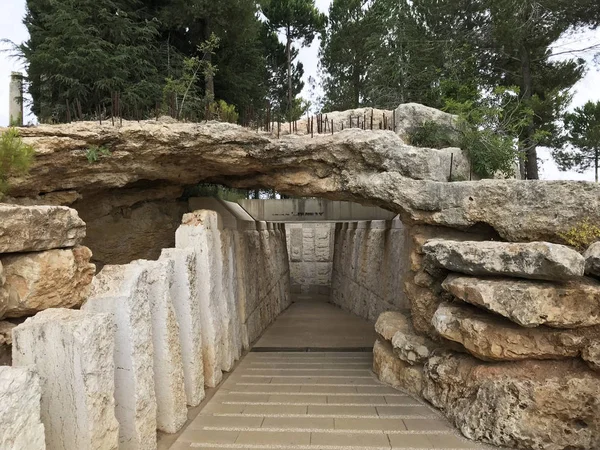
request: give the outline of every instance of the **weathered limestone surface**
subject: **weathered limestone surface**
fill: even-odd
[[[196,270],[199,275],[196,290],[201,310],[201,320],[204,372],[204,381],[207,387],[215,387],[222,379],[221,363],[223,359],[222,353],[225,336],[224,324],[229,322],[229,318],[225,312],[225,307],[220,296],[221,290],[221,275],[222,266],[217,212],[203,210],[187,214],[183,217],[183,222],[176,232],[176,248],[192,248],[196,253]]]
[[[3,288],[8,295],[4,313],[5,317],[21,317],[34,314],[49,308],[63,307],[68,308],[79,307],[87,298],[95,271],[95,265],[90,263],[91,252],[87,247],[79,246],[72,249],[58,249],[39,252],[0,256],[4,269],[5,283]]]
[[[7,321],[0,321],[0,366],[9,365],[10,367],[12,359],[11,355],[12,341],[12,329],[17,325]]]
[[[8,306],[8,291],[4,287],[6,279],[4,275],[3,265],[0,258],[0,318],[3,317],[6,310]]]
[[[375,328],[376,332],[384,339],[392,344],[394,353],[399,359],[412,365],[417,364],[423,364],[431,354],[439,345],[435,343],[426,337],[416,333],[410,320],[404,313],[390,311],[380,315],[376,323]]]
[[[183,188],[178,186],[154,187],[150,186],[146,188],[142,187],[114,189],[93,193],[84,193],[79,200],[70,205],[77,210],[87,226],[87,236],[82,243],[94,250],[93,261],[101,267],[105,264],[125,264],[138,259],[154,260],[158,258],[162,249],[174,247],[176,230],[180,224],[183,214],[189,211],[187,202],[178,200],[183,192]]]
[[[0,367],[0,448],[14,450],[46,450],[44,427],[41,421],[41,391],[39,377],[33,367]]]
[[[425,367],[423,396],[445,413],[468,438],[479,440],[495,445],[540,450],[591,449],[600,448],[600,376],[589,370],[583,363],[576,360],[558,361],[526,361],[511,363],[483,363],[468,355],[449,353],[431,358]]]
[[[401,390],[420,396],[422,392],[423,382],[423,366],[413,366],[399,359],[395,354],[390,343],[379,338],[375,343],[373,351],[373,371],[378,376],[379,380]]]
[[[19,206],[4,204],[0,204],[0,253],[40,251],[66,247],[72,247],[80,243],[85,236],[85,224],[79,217],[77,211],[66,207],[56,206]],[[57,178],[56,173],[51,174]]]
[[[425,255],[425,266],[432,269],[441,268],[457,272],[475,275],[499,275],[523,278],[555,281],[560,280],[570,280],[574,278],[583,276],[585,263],[583,257],[577,252],[566,246],[544,242],[522,243],[455,241],[435,239],[426,243],[423,247]]]
[[[584,254],[585,262],[585,270],[586,274],[592,275],[600,277],[600,242],[595,242],[586,250]]]
[[[592,342],[583,350],[582,355],[583,359],[589,364],[591,368],[597,371],[600,371],[600,343],[597,339],[596,341]]]
[[[109,314],[91,314],[80,311],[64,309],[48,309],[27,320],[13,330],[13,365],[18,366],[34,365],[40,376],[41,390],[41,416],[45,429],[47,449],[72,449],[109,450],[118,448],[119,425],[115,417],[115,404],[113,395],[115,387],[114,340],[114,324]]]
[[[403,282],[408,269],[407,246],[404,227],[399,220],[377,221],[336,224],[335,235],[331,301],[346,310],[373,322],[385,311],[396,310],[409,310],[409,304],[404,295]]]
[[[142,182],[149,184],[184,186],[208,180],[238,187],[262,187],[297,196],[315,196],[378,205],[400,214],[404,224],[417,223],[467,229],[478,224],[487,225],[508,241],[544,240],[562,243],[561,235],[583,220],[600,221],[600,186],[583,182],[494,180],[448,183],[449,152],[414,148],[406,145],[393,132],[349,130],[332,135],[321,135],[314,138],[289,136],[278,139],[230,124],[218,123],[191,124],[148,121],[140,123],[125,122],[122,127],[87,122],[19,129],[26,142],[33,145],[38,152],[28,176],[11,180],[12,196],[21,197],[59,191],[98,192]],[[90,165],[84,151],[91,145],[109,145],[113,153]]]
[[[593,342],[599,343],[600,327],[588,327],[568,330],[556,329],[543,326],[535,328],[523,328],[503,318],[478,310],[472,306],[443,303],[438,309],[433,319],[433,324],[436,330],[445,338],[461,344],[472,354],[480,359],[490,361],[512,361],[528,359],[558,359],[578,356]]]
[[[150,308],[152,323],[154,385],[155,389],[157,406],[157,428],[167,433],[176,433],[183,425],[187,419],[187,412],[179,328],[171,298],[170,285],[174,275],[174,261],[165,259],[157,261],[136,260],[131,264],[140,266],[147,273],[148,295],[147,299]]]
[[[499,314],[524,327],[532,327],[543,325],[559,328],[573,328],[600,325],[600,283],[590,278],[582,278],[578,280],[559,284],[542,281],[519,280],[508,278],[477,278],[452,274],[444,281],[443,287],[456,298]]]
[[[172,275],[170,287],[172,301],[179,328],[185,388],[187,403],[191,407],[199,405],[205,395],[204,386],[204,371],[202,349],[201,312],[197,294],[197,277],[201,276],[196,271],[196,253],[191,249],[163,249],[160,259],[171,260],[174,264],[174,271]]]
[[[154,378],[154,349],[152,335],[152,318],[150,308],[148,271],[137,265],[106,265],[94,279],[90,299],[81,307],[85,311],[111,314],[115,323],[114,382],[115,415],[119,423],[119,448],[130,450],[156,450],[157,407]]]

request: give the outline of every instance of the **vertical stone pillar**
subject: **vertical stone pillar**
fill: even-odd
[[[0,448],[15,450],[46,450],[44,428],[41,420],[41,391],[39,377],[32,367],[20,367],[0,366]]]
[[[13,366],[35,365],[39,374],[42,389],[41,404],[41,416],[45,429],[47,449],[78,449],[82,450],[103,449],[109,450],[118,448],[118,423],[115,417],[114,388],[114,325],[109,314],[91,314],[76,310],[60,309],[48,309],[27,320],[13,330]]]
[[[12,72],[10,81],[9,92],[9,125],[14,126],[23,126],[23,119],[24,115],[23,110],[23,75],[18,72]]]
[[[204,383],[204,372],[202,346],[201,308],[198,300],[197,289],[196,254],[193,249],[163,249],[161,259],[173,261],[174,266],[170,286],[171,298],[178,323],[182,357],[185,390],[188,406],[198,406],[205,396]]]
[[[222,379],[221,365],[223,360],[223,351],[225,350],[226,332],[229,320],[227,308],[223,299],[221,282],[222,266],[219,232],[219,215],[213,211],[202,210],[184,215],[182,224],[176,232],[176,248],[192,248],[196,252],[197,294],[201,309],[204,376],[206,386],[215,387]]]
[[[141,266],[148,274],[146,280],[147,286],[147,299],[150,307],[152,326],[152,336],[154,351],[153,365],[155,390],[157,405],[157,428],[161,431],[168,433],[177,433],[187,420],[187,411],[179,328],[171,299],[170,284],[174,274],[174,261],[164,259],[157,261],[138,260],[131,264]]]
[[[154,350],[152,338],[152,324],[149,301],[148,274],[142,267],[134,265],[106,265],[94,279],[90,299],[81,307],[84,311],[111,314],[116,325],[114,333],[115,341],[114,361],[115,369],[114,376],[115,414],[119,424],[119,449],[134,450],[155,450],[157,445],[157,408],[154,381]]]

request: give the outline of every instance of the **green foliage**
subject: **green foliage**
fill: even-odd
[[[17,129],[12,127],[0,134],[0,199],[6,193],[9,188],[9,177],[16,176],[27,174],[33,159],[35,151],[33,147],[23,142]]]
[[[234,105],[230,105],[222,100],[217,101],[210,104],[209,108],[210,118],[213,120],[217,120],[222,122],[237,123],[239,116]]]
[[[227,201],[235,202],[238,200],[250,198],[250,192],[243,189],[230,188],[225,186],[213,184],[204,183],[193,186],[187,187],[183,195],[183,198],[198,197],[215,197]]]
[[[573,246],[579,251],[584,251],[592,244],[597,241],[600,241],[600,227],[590,222],[589,218],[585,220],[575,226],[565,233],[559,233],[559,236],[569,245]]]
[[[86,151],[86,157],[90,163],[94,163],[98,161],[101,156],[110,156],[111,154],[110,149],[104,146],[98,146],[94,145],[89,147]]]
[[[592,167],[595,169],[595,179],[598,183],[598,178],[600,154],[600,102],[595,103],[590,101],[586,103],[583,107],[577,108],[573,112],[566,115],[564,121],[567,134],[564,138],[562,145],[552,152],[558,166],[562,170],[567,170],[574,169],[582,173]]]
[[[425,121],[422,126],[414,128],[408,131],[408,140],[410,144],[419,147],[435,148],[438,149],[458,146],[459,144],[457,132],[455,128],[432,121]]]

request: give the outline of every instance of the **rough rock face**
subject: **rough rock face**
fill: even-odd
[[[423,364],[434,350],[440,346],[429,339],[416,333],[411,322],[403,313],[390,311],[380,315],[375,326],[376,332],[385,340],[391,342],[396,357],[405,362],[411,365],[418,364]]]
[[[12,359],[11,357],[12,337],[12,330],[16,325],[10,322],[4,321],[0,321],[0,366],[9,365],[10,367]]]
[[[9,294],[4,314],[5,317],[21,317],[34,314],[45,309],[61,307],[71,308],[80,306],[88,296],[95,271],[95,266],[89,262],[92,254],[88,247],[79,246],[72,249],[59,249],[40,252],[4,256],[1,258],[6,279],[4,290]]]
[[[9,293],[4,287],[6,280],[3,267],[1,260],[0,261],[0,318],[4,317],[5,312],[8,307],[8,301]]]
[[[600,371],[600,342],[596,341],[593,342],[584,349],[582,355],[583,359],[589,364],[591,368],[597,371]]]
[[[49,449],[97,449],[116,450],[118,446],[119,425],[115,417],[114,385],[114,326],[112,318],[106,314],[89,314],[82,311],[63,309],[49,309],[30,318],[13,330],[13,365],[18,366],[34,365],[40,376],[41,392],[41,415],[46,431],[46,442]]]
[[[600,277],[600,241],[593,244],[585,251],[584,256],[586,262],[585,265],[585,270],[586,274],[592,275]]]
[[[76,211],[67,207],[55,206],[20,206],[0,204],[0,253],[24,252],[39,251],[67,247],[72,247],[80,243],[85,236],[85,224],[79,217]]]
[[[512,361],[528,359],[558,359],[579,356],[592,342],[599,343],[600,327],[590,327],[567,330],[554,329],[542,326],[535,328],[523,328],[503,318],[480,311],[470,306],[444,303],[438,309],[433,319],[433,325],[443,338],[462,344],[472,354],[480,359],[490,361]]]
[[[378,377],[382,382],[415,395],[421,395],[423,380],[423,370],[422,366],[413,366],[399,359],[394,353],[390,343],[379,338],[375,343],[373,351],[373,370]]]
[[[522,278],[549,280],[570,280],[574,278],[583,276],[585,263],[583,257],[577,252],[565,246],[544,242],[521,243],[457,241],[439,240],[434,239],[426,243],[423,247],[425,255],[425,266],[432,269],[439,268],[472,275],[491,275],[510,276]]]
[[[468,438],[479,440],[495,445],[540,450],[591,449],[600,448],[600,377],[576,360],[558,361],[526,361],[514,363],[483,363],[468,355],[449,353],[431,358],[425,368],[424,397],[445,413]]]
[[[589,278],[559,284],[541,281],[518,280],[507,278],[477,278],[451,274],[443,283],[443,287],[456,298],[499,314],[524,327],[532,327],[543,325],[560,328],[570,328],[600,325],[600,283]]]
[[[415,103],[401,104],[395,111],[396,123],[397,132],[404,134],[414,128],[421,126],[426,122],[432,122],[452,128],[456,127],[457,116],[440,111],[440,110]]]
[[[232,186],[254,188],[258,186],[297,196],[316,196],[378,205],[401,214],[404,223],[412,222],[466,229],[478,224],[487,224],[504,238],[513,241],[547,240],[561,242],[561,235],[586,218],[592,222],[600,220],[600,187],[592,183],[498,180],[446,183],[449,173],[449,153],[444,151],[432,151],[405,146],[400,138],[391,132],[348,130],[333,135],[310,137],[287,136],[278,139],[233,125],[220,123],[197,124],[149,122],[124,123],[122,128],[88,122],[19,129],[25,141],[36,148],[37,154],[29,176],[11,180],[14,198],[59,191],[95,192],[132,185],[138,182],[183,186],[207,180]],[[109,145],[113,153],[90,165],[84,153],[91,145]]]
[[[40,401],[41,395],[40,380],[33,367],[0,367],[0,424],[2,424],[0,435],[0,448],[14,450],[46,450],[44,427],[41,421]]]

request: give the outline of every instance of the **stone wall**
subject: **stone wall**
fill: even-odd
[[[195,199],[193,205],[213,208],[187,213],[173,237],[174,248],[163,249],[156,260],[136,260],[124,265],[105,265],[96,276],[89,249],[78,245],[85,236],[85,225],[74,209],[52,206],[0,206],[0,252],[0,302],[0,336],[1,362],[10,363],[11,344],[13,370],[0,370],[0,398],[5,399],[0,411],[9,427],[0,431],[0,441],[14,450],[75,448],[156,449],[156,430],[175,434],[187,421],[187,408],[196,406],[203,400],[205,386],[214,387],[270,323],[290,304],[289,266],[284,225],[249,220],[236,205],[213,199]],[[36,428],[18,438],[16,421],[30,422]],[[16,403],[12,389],[28,402]],[[21,367],[31,367],[31,374]]]
[[[403,285],[405,277],[409,269],[408,250],[405,228],[399,219],[389,221],[374,221],[337,224],[335,230],[334,255],[332,274],[332,302],[346,310],[373,322],[383,311],[408,311],[410,306],[404,294]]]
[[[286,223],[287,249],[289,256],[291,287],[292,293],[305,294],[330,295],[334,248],[333,250],[335,224],[329,223]]]
[[[583,255],[569,247],[547,242],[515,243],[497,241],[485,228],[473,234],[436,227],[419,226],[409,229],[411,270],[405,281],[405,289],[412,308],[407,312],[387,312],[379,317],[376,326],[379,339],[374,349],[374,370],[381,380],[397,388],[422,397],[443,411],[468,438],[511,448],[544,450],[593,449],[600,448],[600,339],[599,278],[600,244],[595,244]]]

